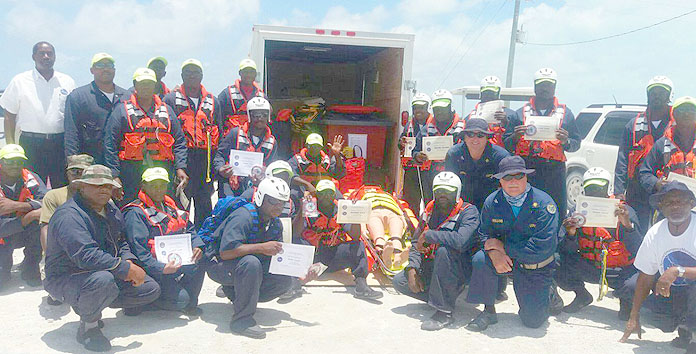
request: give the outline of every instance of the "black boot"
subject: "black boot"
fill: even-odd
[[[446,313],[438,310],[430,319],[422,323],[421,328],[422,330],[431,331],[435,331],[444,328],[454,322],[454,318],[451,313]]]
[[[355,281],[356,284],[354,297],[360,299],[375,300],[383,297],[383,293],[379,291],[374,290],[368,286],[365,278],[356,278]]]
[[[549,311],[550,315],[555,316],[559,315],[564,309],[564,304],[562,299],[558,293],[555,284],[552,287],[549,307]]]
[[[680,327],[677,329],[678,335],[678,336],[671,341],[670,345],[676,348],[685,349],[687,349],[688,346],[691,341],[692,337],[692,333],[688,329]]]
[[[109,351],[111,347],[110,341],[105,337],[101,331],[99,326],[91,328],[88,330],[85,329],[85,322],[81,322],[78,330],[77,337],[77,341],[82,344],[87,350],[92,351],[100,352]]]
[[[591,294],[584,288],[580,290],[575,290],[576,295],[574,300],[568,305],[563,308],[563,312],[570,313],[575,313],[579,311],[583,308],[586,307],[593,302],[593,298]]]
[[[624,321],[628,321],[632,307],[632,300],[620,298],[620,308],[618,314],[618,316],[619,320]]]

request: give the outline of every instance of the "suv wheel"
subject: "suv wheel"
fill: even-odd
[[[567,205],[569,210],[574,207],[578,196],[583,193],[582,182],[583,184],[583,175],[585,171],[581,169],[575,168],[570,171],[567,175],[566,179],[567,199]]]

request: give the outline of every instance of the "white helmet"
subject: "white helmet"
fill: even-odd
[[[247,102],[247,111],[258,110],[265,110],[270,112],[271,108],[270,104],[265,98],[256,96],[258,97],[254,97]]]
[[[411,101],[411,106],[418,104],[419,105],[425,104],[428,106],[430,105],[431,101],[430,97],[427,94],[423,93],[416,93]]]
[[[670,102],[673,98],[673,88],[674,88],[672,80],[665,76],[662,76],[658,75],[649,80],[648,84],[646,88],[646,92],[650,91],[650,89],[656,86],[659,86],[665,88],[670,94]]]
[[[502,87],[501,81],[498,77],[494,76],[488,76],[484,78],[483,78],[481,82],[480,89],[481,92],[489,90],[492,91],[499,92],[501,87]]]
[[[286,182],[279,178],[275,177],[266,177],[260,182],[258,187],[254,195],[255,204],[259,207],[263,204],[263,201],[266,195],[285,202],[289,201],[290,197],[290,190]]]
[[[277,160],[267,165],[265,172],[265,177],[274,177],[274,173],[284,172],[288,172],[291,178],[293,175],[293,171],[289,163],[284,160]]]
[[[445,171],[439,173],[434,177],[432,185],[433,185],[433,192],[437,189],[443,188],[452,191],[456,192],[457,197],[459,197],[461,189],[461,181],[458,175],[450,171]]]
[[[453,96],[449,90],[443,89],[439,89],[433,93],[432,98],[432,107],[446,107],[450,106],[453,100]]]
[[[547,81],[551,82],[555,84],[557,81],[557,75],[555,71],[553,69],[549,68],[543,68],[538,70],[535,74],[534,79],[534,84],[537,84],[541,82]]]
[[[603,168],[599,167],[593,167],[586,171],[583,176],[583,188],[592,185],[607,186],[611,187],[612,177],[611,173],[607,170]],[[611,190],[608,191],[611,193]]]

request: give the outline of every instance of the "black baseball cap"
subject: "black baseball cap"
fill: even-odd
[[[484,119],[480,118],[472,118],[467,120],[465,124],[465,128],[462,132],[481,132],[492,136],[493,132],[487,129],[489,129],[488,123]]]

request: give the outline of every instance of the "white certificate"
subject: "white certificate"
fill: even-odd
[[[154,238],[156,256],[158,261],[166,264],[174,260],[176,264],[185,265],[195,264],[192,260],[193,255],[191,241],[191,234],[178,234],[174,235],[156,236]]]
[[[674,172],[670,172],[668,175],[667,180],[668,182],[675,181],[681,182],[685,184],[687,188],[691,190],[692,192],[696,194],[696,179],[683,175]],[[696,207],[692,210],[696,211]]]
[[[445,136],[429,137],[422,137],[422,150],[427,156],[429,160],[445,160],[446,155],[449,150],[453,145],[453,137],[449,135]]]
[[[618,224],[618,216],[614,213],[620,201],[619,199],[591,197],[580,195],[577,200],[576,205],[577,212],[585,217],[584,227],[595,227],[616,228]]]
[[[287,217],[281,217],[283,218],[279,218],[281,222],[283,229],[283,242],[286,243],[292,243],[292,222],[291,218]]]
[[[479,104],[478,109],[479,117],[487,121],[489,124],[494,123],[500,123],[495,117],[495,113],[503,110],[504,101],[500,100],[494,100],[487,102]]]
[[[290,276],[295,277],[305,277],[313,263],[314,254],[315,250],[314,246],[291,244],[293,243],[282,243],[282,250],[277,254],[271,258],[269,272],[273,274]]]
[[[406,142],[404,150],[404,154],[403,157],[408,157],[408,158],[412,157],[412,152],[415,147],[416,143],[416,138],[414,137],[404,137],[405,142]]]
[[[247,177],[251,174],[251,169],[255,166],[263,166],[263,161],[264,155],[260,152],[255,152],[236,150],[230,150],[230,164],[233,168],[233,172],[235,176]]]
[[[559,127],[560,123],[560,119],[555,117],[545,116],[531,116],[526,118],[525,124],[527,127],[524,138],[530,141],[550,141],[557,140],[556,135],[556,131]]]
[[[355,201],[343,199],[338,201],[338,208],[337,223],[342,224],[368,224],[372,205],[370,201],[364,200]]]
[[[367,158],[367,150],[368,134],[348,134],[348,147],[353,148],[354,157],[360,157]]]

